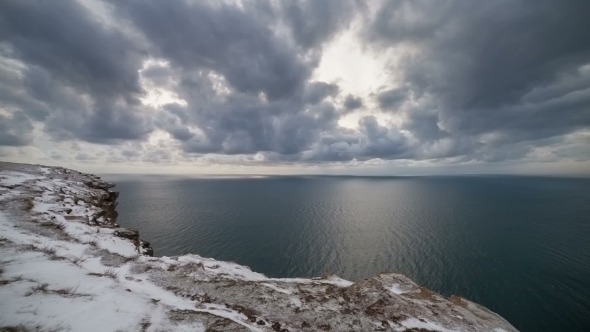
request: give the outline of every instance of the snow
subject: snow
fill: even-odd
[[[166,314],[172,310],[185,310],[207,313],[232,320],[254,331],[262,330],[247,323],[246,317],[235,310],[221,309],[212,305],[205,309],[195,308],[195,302],[178,296],[148,281],[148,275],[132,273],[131,265],[138,256],[138,251],[132,241],[114,236],[112,229],[66,220],[67,210],[71,209],[69,217],[80,217],[82,221],[88,221],[101,210],[80,200],[74,204],[74,196],[58,199],[57,192],[83,195],[89,191],[57,179],[49,179],[43,176],[3,170],[0,174],[0,182],[3,186],[26,185],[22,191],[12,190],[0,192],[0,202],[10,202],[20,195],[24,197],[28,189],[43,192],[31,197],[33,222],[27,227],[52,226],[59,229],[64,236],[54,237],[40,234],[25,228],[20,228],[16,221],[4,212],[0,212],[1,256],[1,279],[5,285],[0,288],[0,327],[23,324],[31,328],[83,331],[127,331],[138,330],[140,326],[147,326],[147,331],[168,330],[205,331],[202,323],[180,324],[169,320]],[[221,271],[230,275],[241,275],[246,278],[259,279],[264,277],[236,264],[203,259],[219,266]],[[105,265],[104,258],[99,255],[100,249],[128,261],[118,266]],[[48,168],[38,168],[43,175],[49,175],[53,172]],[[189,256],[182,260],[195,260]],[[76,184],[82,186],[82,181]]]
[[[442,297],[436,297],[432,303],[425,299],[413,299],[411,294],[401,297],[391,297],[389,292],[397,295],[415,292],[420,288],[406,277],[394,274],[383,274],[355,284],[335,276],[314,279],[294,278],[285,279],[269,278],[244,266],[191,254],[175,257],[149,257],[131,240],[116,236],[114,225],[108,223],[99,201],[111,194],[106,185],[88,187],[85,183],[100,183],[97,177],[57,168],[20,165],[0,170],[0,324],[0,329],[23,324],[34,330],[106,331],[206,331],[221,326],[226,330],[274,331],[277,325],[289,331],[317,331],[324,323],[335,332],[355,325],[354,331],[381,329],[385,320],[394,331],[420,328],[443,332],[466,331],[512,332],[517,330],[500,317],[467,301],[467,307],[456,306]],[[381,318],[367,314],[368,307],[381,301],[399,301],[383,305]],[[387,318],[401,313],[405,320],[393,322]],[[312,327],[302,329],[303,322]],[[340,314],[348,311],[356,314]]]
[[[400,285],[399,283],[395,283],[388,289],[393,293],[399,295],[400,295],[407,292],[408,291],[403,290]]]
[[[0,317],[4,317],[2,324],[10,326],[26,322],[35,326],[42,326],[48,329],[54,328],[69,329],[76,331],[114,331],[118,329],[134,330],[149,309],[149,303],[139,294],[127,294],[110,278],[90,276],[82,263],[80,267],[67,260],[53,260],[42,252],[11,250],[7,256],[5,251],[3,257],[9,256],[10,260],[3,259],[3,279],[23,278],[24,281],[11,283],[11,287],[0,287]],[[38,238],[19,233],[15,227],[11,229],[5,228],[10,222],[5,214],[1,212],[0,221],[4,238],[20,246],[35,243]],[[82,245],[75,243],[59,241],[53,241],[54,248],[60,248],[55,254],[62,257],[70,253],[78,254]],[[32,287],[48,284],[47,291],[26,295]],[[56,290],[71,290],[75,296],[56,295]],[[84,258],[91,258],[86,255],[80,255]]]
[[[336,276],[331,276],[325,279],[323,278],[314,278],[310,279],[300,278],[268,278],[268,280],[282,282],[286,283],[307,284],[330,284],[339,287],[348,287],[354,284],[353,282],[340,278]]]
[[[324,282],[332,284],[339,287],[348,287],[354,284],[353,282],[343,279],[333,275],[334,276],[331,276]]]
[[[300,307],[302,306],[302,302],[299,298],[295,297],[291,297],[290,299],[290,303],[294,306],[296,307]]]
[[[24,182],[42,178],[42,177],[37,176],[26,173],[6,171],[5,170],[0,177],[0,184],[3,185],[18,185],[24,183]]]
[[[69,329],[75,331],[97,331],[136,330],[140,324],[150,322],[150,330],[169,329],[177,330],[175,325],[163,318],[163,314],[169,307],[179,310],[190,310],[198,312],[205,312],[232,320],[252,331],[263,331],[246,323],[246,317],[236,311],[211,305],[206,309],[197,309],[194,302],[177,296],[148,281],[146,275],[131,273],[129,263],[115,268],[103,265],[98,258],[89,253],[91,245],[57,240],[43,242],[42,237],[20,231],[12,223],[6,214],[0,212],[0,230],[4,241],[8,241],[17,246],[7,252],[3,251],[1,264],[3,269],[2,278],[6,280],[23,280],[10,283],[11,287],[0,287],[0,317],[4,317],[1,323],[7,326],[19,324],[25,322],[34,326],[42,326],[48,329]],[[56,260],[40,251],[24,251],[16,248],[28,245],[39,249],[54,248],[56,256],[65,258]],[[110,269],[117,274],[116,278],[89,274],[103,273]],[[45,284],[49,285],[47,289],[27,295],[35,287]],[[191,331],[204,331],[204,327],[197,330],[195,325],[191,325]],[[73,259],[79,259],[78,265],[73,263]],[[57,294],[66,291],[72,294]],[[152,299],[157,300],[157,304],[153,303]]]

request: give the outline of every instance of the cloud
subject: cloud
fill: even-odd
[[[210,161],[301,165],[310,163],[363,162],[373,159],[434,162],[494,162],[540,159],[587,159],[584,134],[590,129],[590,24],[586,17],[590,7],[585,1],[523,0],[476,3],[465,0],[430,1],[426,0],[360,1],[311,0],[283,2],[246,0],[237,5],[234,1],[148,0],[100,0],[36,2],[5,0],[0,15],[0,145],[29,146],[41,141],[61,146],[72,141],[106,147],[108,160],[164,164],[199,159]],[[346,67],[325,65],[324,50],[339,45],[358,49],[375,73],[375,89],[344,80]],[[73,149],[56,153],[57,147],[45,153],[59,160],[96,161],[91,152]]]
[[[344,107],[348,110],[354,110],[362,107],[363,105],[362,99],[360,97],[356,97],[350,94],[348,94],[344,102]]]
[[[0,145],[9,146],[24,146],[29,145],[32,141],[32,135],[33,125],[22,111],[18,111],[8,116],[0,114]]]
[[[140,49],[121,31],[108,27],[78,2],[62,0],[47,2],[15,1],[10,0],[3,3],[0,15],[0,39],[10,45],[15,57],[30,65],[34,65],[45,69],[54,81],[54,84],[61,84],[75,87],[81,91],[107,96],[116,96],[121,95],[131,99],[133,94],[140,92],[137,70],[140,65]]]
[[[23,63],[10,69],[14,74],[2,83],[7,88],[2,91],[3,101],[8,108],[19,109],[32,118],[45,123],[45,130],[56,139],[80,139],[93,142],[114,142],[123,140],[144,138],[150,129],[140,107],[138,98],[142,93],[138,73],[142,56],[139,46],[122,31],[108,26],[77,1],[57,1],[51,2],[8,1],[3,3],[0,15],[0,39],[4,46],[2,54],[5,62]]]
[[[356,2],[345,0],[304,0],[302,1],[290,1],[284,3],[282,9],[284,20],[291,30],[293,37],[297,43],[306,49],[314,48],[319,46],[348,24],[352,18],[354,9],[361,7]]]
[[[113,3],[129,18],[151,43],[155,52],[170,61],[173,65],[188,69],[196,69],[213,71],[223,76],[232,88],[245,93],[264,93],[268,99],[274,99],[291,96],[302,88],[311,70],[302,57],[295,52],[281,39],[276,37],[271,29],[257,12],[250,12],[248,7],[241,8],[221,2],[214,5],[208,2],[176,0],[163,2],[155,0],[143,1],[114,1]],[[261,7],[253,6],[255,10]]]
[[[403,88],[395,88],[382,92],[377,95],[377,99],[380,107],[385,110],[396,110],[406,99],[408,94],[408,90]]]
[[[421,151],[433,151],[429,146],[439,145],[440,157],[462,156],[462,160],[499,161],[525,159],[539,147],[547,146],[553,138],[588,129],[590,125],[589,81],[590,45],[587,31],[590,25],[582,13],[588,10],[588,4],[580,1],[528,1],[494,2],[477,5],[469,1],[453,0],[435,5],[427,1],[400,1],[384,2],[373,19],[367,24],[365,32],[366,42],[382,49],[410,50],[400,63],[401,80],[416,104],[401,113],[404,119],[402,127],[421,143]],[[406,97],[403,91],[393,89],[378,95],[378,102],[383,109],[397,109]]]
[[[406,58],[402,71],[405,83],[417,97],[427,92],[440,106],[442,122],[447,122],[457,134],[474,135],[496,131],[510,131],[510,135],[540,136],[564,134],[588,125],[588,105],[584,96],[567,96],[572,93],[585,95],[588,88],[588,69],[581,69],[590,62],[590,24],[583,13],[590,10],[589,4],[581,1],[546,1],[537,2],[525,0],[479,4],[467,1],[454,0],[435,5],[428,1],[412,1],[399,0],[384,3],[374,21],[369,25],[367,34],[370,40],[385,48],[411,45],[419,50],[420,56]],[[400,100],[395,92],[391,99],[380,94],[379,100],[383,108]],[[578,81],[565,87],[562,81]],[[532,103],[531,93],[535,95],[536,102]]]
[[[393,127],[387,127],[379,125],[376,119],[371,116],[361,118],[360,122],[361,128],[361,133],[365,134],[367,142],[360,156],[374,158],[384,158],[388,159],[392,158],[401,157],[408,151],[406,146],[406,138],[397,130]]]
[[[306,87],[304,94],[304,101],[311,104],[316,104],[318,103],[328,96],[333,96],[337,95],[339,90],[338,86],[334,84],[330,84],[323,82],[313,82]]]

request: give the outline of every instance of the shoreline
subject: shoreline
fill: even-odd
[[[135,331],[187,330],[208,331],[416,331],[518,331],[498,315],[479,305],[457,296],[447,298],[421,287],[402,275],[390,273],[382,274],[353,283],[337,277],[274,279],[252,271],[247,267],[190,254],[172,257],[152,257],[153,250],[147,241],[140,240],[139,231],[118,227],[116,209],[118,193],[112,189],[113,185],[97,176],[63,168],[21,164],[0,163],[0,251],[2,258],[0,296],[0,329],[22,325],[32,331],[58,330]],[[79,312],[79,316],[67,315],[72,311]]]

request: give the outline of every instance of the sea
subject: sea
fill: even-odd
[[[313,176],[225,177],[199,177],[108,175],[103,178],[115,182],[120,193],[118,211],[120,225],[139,229],[141,237],[151,242],[157,256],[169,256],[190,253],[245,265],[270,277],[314,277],[329,272],[354,282],[383,272],[403,273],[419,284],[446,296],[456,294],[481,304],[501,315],[521,331],[590,331],[590,179],[578,178],[518,176],[377,177]]]

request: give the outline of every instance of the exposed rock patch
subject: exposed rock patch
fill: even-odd
[[[120,227],[115,229],[114,235],[124,238],[129,239],[134,241],[138,241],[139,239],[139,231],[137,230],[126,228],[125,228]]]

